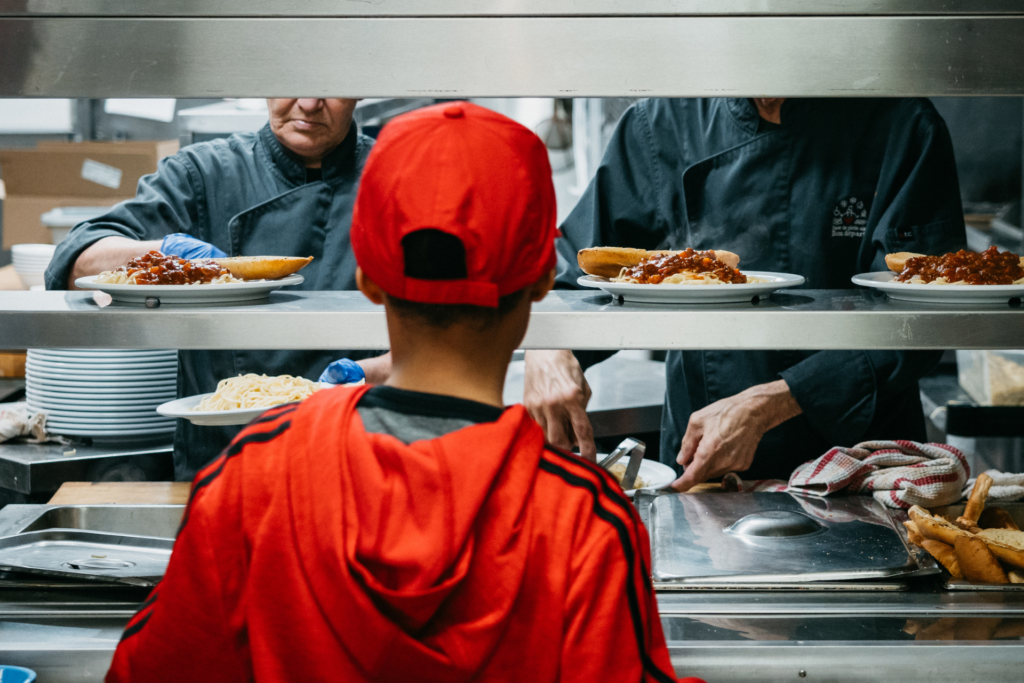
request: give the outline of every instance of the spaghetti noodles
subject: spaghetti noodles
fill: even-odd
[[[222,380],[218,383],[216,391],[205,398],[191,410],[198,411],[213,411],[271,407],[303,400],[321,388],[319,384],[301,377],[285,375],[271,377],[251,373]]]

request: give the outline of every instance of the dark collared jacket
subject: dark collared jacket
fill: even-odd
[[[78,225],[59,246],[47,273],[47,289],[64,289],[75,260],[90,244],[109,235],[141,240],[158,240],[171,233],[184,232],[217,246],[230,256],[253,255],[314,256],[314,261],[301,272],[306,281],[294,290],[355,290],[355,260],[348,241],[351,216],[362,168],[374,141],[358,133],[354,122],[345,140],[322,161],[322,179],[307,183],[307,172],[301,160],[281,145],[267,125],[261,131],[193,145],[161,161],[156,173],[141,178],[135,198],[117,205],[107,215]],[[179,351],[178,394],[187,396],[214,391],[219,380],[244,373],[289,374],[316,380],[328,363],[342,356],[358,358],[368,354],[341,350],[306,351],[301,350]],[[175,476],[186,481],[220,452],[240,428],[196,426],[179,419],[175,440]]]
[[[780,126],[762,120],[749,99],[650,99],[633,105],[620,121],[596,175],[562,228],[565,237],[559,240],[559,287],[577,287],[577,249],[594,246],[624,246],[651,249],[725,249],[741,255],[741,269],[803,274],[808,289],[851,288],[851,275],[885,269],[883,258],[888,251],[942,253],[965,246],[965,230],[952,146],[944,121],[925,99],[791,99],[783,103]],[[784,378],[804,413],[767,433],[745,478],[788,477],[792,469],[835,445],[849,446],[869,438],[926,438],[917,380],[936,365],[938,353],[887,351],[783,351],[749,352],[710,350],[668,354],[668,380],[661,445],[662,460],[674,463],[690,413],[755,385]]]

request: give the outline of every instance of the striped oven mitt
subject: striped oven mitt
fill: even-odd
[[[876,500],[891,508],[909,508],[915,504],[926,508],[950,504],[960,499],[962,490],[970,475],[969,465],[961,452],[947,444],[929,443],[923,444],[910,441],[868,441],[849,448],[835,447],[822,456],[799,467],[789,478],[789,491],[825,496],[846,488],[849,493],[872,494]]]

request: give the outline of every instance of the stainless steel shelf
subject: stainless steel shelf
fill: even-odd
[[[1024,13],[1019,0],[823,0],[812,2],[805,0],[646,0],[639,2],[624,0],[491,0],[381,0],[340,3],[336,0],[136,0],[128,4],[120,0],[0,0],[0,16],[43,16],[268,17],[391,17],[414,16],[609,16],[798,15],[886,15]]]
[[[617,303],[604,294],[578,291],[556,291],[535,307],[523,348],[628,349],[991,349],[1020,348],[1024,339],[1024,309],[1007,305],[980,307],[922,305],[893,302],[866,290],[794,290],[754,304],[695,306]],[[384,310],[371,304],[359,292],[276,292],[265,305],[145,308],[114,304],[103,306],[88,292],[1,292],[0,297],[0,348],[84,347],[215,349],[380,349],[388,347]]]
[[[0,97],[177,97],[338,96],[359,97],[628,96],[859,96],[1024,95],[1024,16],[1000,3],[983,4],[1001,13],[865,16],[703,16],[715,3],[678,3],[701,10],[677,17],[666,0],[649,4],[667,14],[641,15],[631,8],[638,3],[599,3],[605,16],[579,15],[593,10],[585,3],[554,2],[565,15],[541,16],[540,3],[490,3],[510,16],[476,16],[484,2],[435,2],[437,15],[409,17],[413,3],[343,3],[350,15],[379,11],[379,15],[346,18],[343,11],[327,12],[324,1],[309,10],[294,4],[257,3],[256,16],[234,17],[241,2],[212,3],[214,17],[167,16],[171,2],[167,0],[142,17],[117,16],[112,3],[82,3],[83,16],[40,16],[35,3],[5,2],[8,18],[0,18]],[[967,3],[920,2],[860,2],[852,5],[867,14],[892,6],[966,9]],[[298,70],[293,59],[298,47],[318,57]],[[38,3],[71,13],[79,3]],[[751,1],[731,4],[748,11],[761,4]],[[776,4],[793,10],[798,2]],[[840,12],[842,3],[825,3]]]

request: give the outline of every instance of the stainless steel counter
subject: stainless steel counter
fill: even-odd
[[[785,0],[615,2],[445,0],[305,3],[296,1],[177,3],[167,0],[129,3],[7,0],[0,5],[0,31],[6,47],[0,71],[0,97],[213,97],[236,96],[463,97],[851,96],[1021,95],[1024,91],[1024,65],[1021,60],[1024,19],[1011,1],[959,2],[904,0],[813,3]],[[320,59],[303,69],[290,68],[295,45],[316,45]]]
[[[141,448],[106,448],[90,446],[65,446],[57,444],[0,444],[0,487],[26,494],[43,494],[55,492],[65,481],[135,481],[169,479],[174,475],[171,461],[172,447],[168,445],[153,446]]]
[[[1016,680],[1024,654],[1024,593],[954,593],[941,590],[941,582],[933,577],[908,581],[902,590],[861,592],[852,589],[787,591],[770,590],[659,592],[659,609],[677,674],[699,676],[713,683],[736,681],[787,682],[801,678],[836,683],[857,683],[896,680],[914,682]],[[144,589],[47,585],[45,578],[14,581],[0,574],[0,662],[26,666],[40,673],[39,683],[102,681],[123,628],[146,596]],[[65,528],[167,536],[173,533],[183,506],[10,506],[0,512],[0,535],[50,528]],[[937,629],[956,640],[928,641]]]
[[[535,306],[523,348],[632,349],[998,349],[1019,347],[1024,336],[1024,310],[1019,306],[944,306],[894,302],[867,290],[797,290],[776,294],[758,303],[702,306],[617,303],[605,294],[581,291],[557,291]],[[267,303],[231,306],[145,308],[118,304],[101,305],[91,292],[0,292],[0,349],[59,347],[156,349],[160,348],[207,349],[386,348],[388,343],[383,309],[371,304],[358,292],[281,292],[273,293]]]

